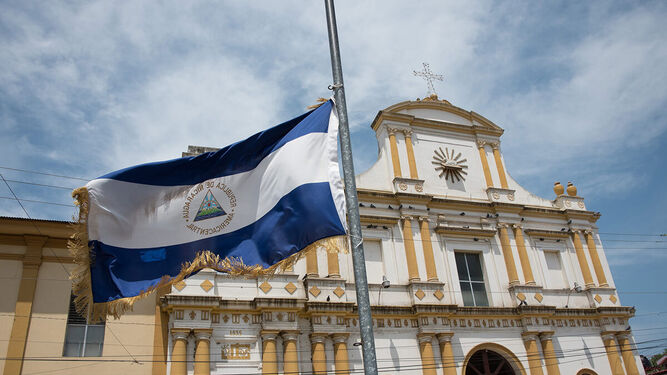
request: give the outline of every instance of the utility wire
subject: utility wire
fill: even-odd
[[[3,166],[0,166],[0,169],[2,169],[22,172],[36,174],[49,176],[63,178],[72,179],[76,180],[89,181],[93,179],[89,179],[64,175],[55,174],[37,171],[22,169]]]

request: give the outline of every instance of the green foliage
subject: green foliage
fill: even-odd
[[[664,349],[662,353],[659,353],[654,355],[650,357],[651,364],[654,366],[657,366],[657,361],[665,355],[667,355],[667,348],[665,349]]]

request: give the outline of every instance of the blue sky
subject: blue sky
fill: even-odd
[[[377,111],[392,104],[426,95],[425,83],[410,73],[426,62],[446,79],[436,84],[437,93],[457,106],[478,112],[505,129],[502,146],[509,173],[530,191],[551,199],[553,181],[574,181],[590,210],[603,212],[598,223],[622,302],[639,309],[632,323],[637,341],[667,337],[667,329],[649,330],[653,327],[667,327],[667,237],[618,235],[667,233],[666,159],[667,133],[667,3],[659,1],[625,2],[468,2],[422,1],[418,3],[391,1],[340,2],[336,5],[357,174],[367,169],[376,159],[377,145],[369,125]],[[317,2],[121,2],[103,1],[35,2],[3,1],[0,10],[0,166],[89,178],[133,164],[177,157],[191,144],[221,147],[300,113],[319,96],[327,97],[331,76],[323,3]],[[69,191],[64,189],[9,182],[19,198],[70,204]],[[0,169],[6,179],[69,187],[81,186],[81,181]],[[32,217],[69,220],[76,211],[70,207],[24,202]],[[16,202],[0,198],[0,215],[25,216]],[[6,186],[0,186],[0,197],[12,196]]]

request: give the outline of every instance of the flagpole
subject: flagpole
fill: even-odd
[[[336,107],[339,119],[339,128],[343,176],[345,186],[344,190],[346,199],[351,241],[357,304],[359,317],[364,369],[365,375],[374,375],[378,374],[370,304],[360,221],[359,209],[354,170],[345,96],[343,84],[343,78],[337,30],[333,0],[325,0],[329,42],[332,67],[333,85],[329,88],[333,89]]]

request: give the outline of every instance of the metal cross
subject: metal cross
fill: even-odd
[[[428,63],[423,63],[424,69],[423,71],[413,71],[413,75],[422,77],[426,80],[428,87],[429,95],[434,95],[436,94],[433,83],[433,79],[434,80],[444,81],[444,76],[435,74],[431,72],[430,68]]]

